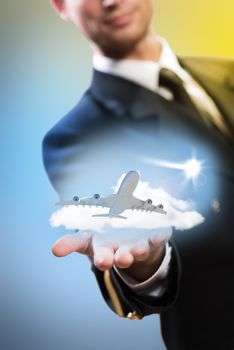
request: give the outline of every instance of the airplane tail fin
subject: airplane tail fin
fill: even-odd
[[[107,214],[96,214],[91,216],[94,217],[104,217],[115,218],[126,219],[128,218],[120,215],[112,216],[114,217],[109,216],[108,212]]]

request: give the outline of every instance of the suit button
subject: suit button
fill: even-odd
[[[214,213],[219,214],[221,211],[221,206],[220,202],[216,199],[212,201],[211,205],[212,209],[214,212]]]
[[[131,320],[140,320],[140,318],[137,314],[136,311],[132,311],[134,312],[130,312],[127,314],[127,318]]]

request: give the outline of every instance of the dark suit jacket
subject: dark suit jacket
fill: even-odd
[[[158,282],[164,289],[163,296],[159,297],[154,294],[155,285],[147,289],[135,292],[126,286],[113,270],[103,273],[92,267],[95,274],[103,296],[110,307],[120,316],[132,319],[139,319],[149,314],[160,313],[163,337],[168,350],[216,350],[234,350],[234,271],[233,192],[233,145],[231,139],[227,140],[215,126],[205,122],[199,115],[189,111],[189,118],[183,121],[188,129],[192,129],[203,139],[209,139],[222,161],[222,165],[219,176],[222,182],[222,190],[221,201],[225,204],[219,216],[213,216],[209,223],[196,227],[189,236],[189,240],[178,233],[174,235],[173,251],[168,277]],[[184,113],[183,108],[165,100],[157,94],[124,79],[94,71],[92,84],[79,103],[56,125],[46,135],[43,144],[44,163],[50,179],[57,192],[62,196],[62,180],[66,173],[66,168],[70,158],[74,153],[79,152],[82,145],[98,128],[111,122],[123,122],[126,116],[150,118],[154,116],[169,115],[171,111],[179,115]],[[222,113],[226,124],[233,133],[234,125],[234,61],[199,58],[180,59],[180,63],[205,89],[215,102]]]

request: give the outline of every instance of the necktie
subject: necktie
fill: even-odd
[[[214,102],[204,89],[189,75],[185,73],[185,79],[183,80],[175,73],[171,70],[165,68],[161,68],[159,76],[159,86],[164,87],[170,90],[173,94],[174,100],[178,103],[188,108],[196,111],[203,119],[206,124],[211,125],[220,131],[226,136],[230,136],[230,132],[226,125],[220,112]]]

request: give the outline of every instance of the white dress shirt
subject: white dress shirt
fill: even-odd
[[[93,65],[96,70],[121,77],[138,84],[152,91],[156,92],[168,100],[173,100],[173,93],[167,89],[159,86],[159,74],[161,69],[164,68],[171,70],[182,80],[184,87],[194,104],[201,112],[205,112],[206,118],[210,119],[216,126],[226,134],[230,134],[222,115],[215,103],[208,94],[190,75],[190,74],[181,67],[176,56],[164,38],[158,36],[158,39],[161,43],[162,51],[158,62],[129,59],[119,60],[111,59],[95,53],[93,60]]]
[[[99,54],[95,54],[93,58],[93,65],[95,69],[103,73],[107,73],[121,77],[138,84],[152,91],[156,92],[160,94],[165,98],[172,99],[173,97],[172,93],[168,90],[164,88],[159,86],[159,73],[162,68],[166,68],[171,70],[175,73],[184,81],[189,77],[188,73],[181,67],[176,56],[168,44],[166,40],[160,37],[159,39],[161,43],[162,47],[160,58],[158,62],[129,59],[120,60],[112,59],[103,56]]]

